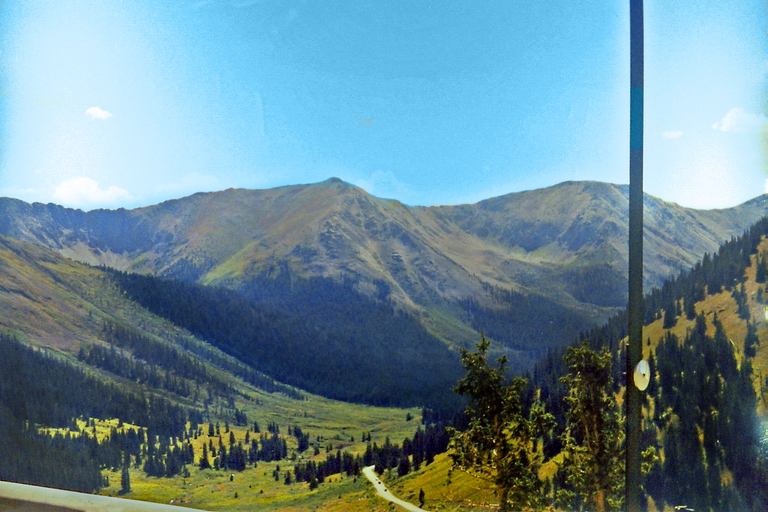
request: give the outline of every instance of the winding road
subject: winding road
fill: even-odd
[[[374,466],[368,466],[363,469],[363,473],[372,484],[377,491],[378,495],[386,500],[391,502],[412,512],[428,512],[413,504],[402,500],[392,494],[381,481],[374,471]]]

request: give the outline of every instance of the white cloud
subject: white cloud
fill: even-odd
[[[55,199],[65,205],[70,206],[78,206],[110,205],[122,201],[132,200],[132,198],[126,190],[113,186],[111,186],[106,190],[99,187],[99,183],[90,178],[84,177],[80,177],[65,181],[55,188],[54,195]]]
[[[85,113],[91,116],[92,119],[101,119],[103,120],[113,116],[112,114],[96,106],[88,108]]]
[[[768,117],[762,114],[754,114],[746,112],[740,108],[732,108],[725,116],[722,120],[712,125],[713,129],[725,132],[755,132],[762,126],[768,123]]]
[[[668,139],[673,139],[681,137],[684,133],[681,131],[667,131],[662,133],[663,138]]]

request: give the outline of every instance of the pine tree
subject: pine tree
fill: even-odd
[[[471,397],[466,412],[469,422],[467,430],[462,432],[450,428],[453,467],[489,481],[495,486],[500,510],[504,512],[514,508],[538,507],[543,499],[541,481],[537,475],[542,462],[538,449],[538,438],[554,428],[554,419],[551,414],[545,413],[542,404],[532,405],[529,416],[525,415],[521,395],[528,381],[517,376],[508,385],[505,378],[507,358],[503,357],[497,360],[498,367],[490,368],[487,361],[488,341],[483,337],[477,345],[477,353],[461,349],[461,362],[467,372],[454,389],[459,394]],[[426,456],[428,462],[431,456],[429,449]]]
[[[121,477],[121,489],[120,494],[126,494],[131,492],[130,477],[129,469],[131,460],[131,456],[129,452],[125,450],[123,457],[123,461]]]
[[[765,252],[756,258],[756,265],[757,263],[756,271],[756,275],[755,279],[757,283],[766,283],[766,259]]]
[[[403,456],[400,460],[398,466],[398,477],[402,477],[410,473],[411,469],[411,465],[408,456]]]
[[[208,459],[208,452],[207,445],[203,443],[203,450],[201,458],[199,464],[199,466],[201,470],[210,468],[211,467],[210,463]]]
[[[688,320],[692,320],[696,318],[695,301],[693,295],[690,295],[685,298],[684,302],[685,306],[685,313]]]
[[[126,494],[131,492],[130,479],[130,475],[128,467],[124,466],[122,469],[121,478],[121,489],[120,494]]]
[[[673,302],[669,302],[664,309],[663,324],[663,329],[670,329],[676,325],[677,319],[675,315],[675,307]]]
[[[585,502],[591,503],[595,511],[616,510],[622,507],[624,484],[624,464],[622,446],[624,436],[620,414],[613,396],[612,360],[611,355],[605,348],[598,354],[585,344],[576,348],[570,346],[564,358],[569,368],[569,374],[559,380],[570,389],[565,399],[568,406],[566,430],[563,436],[565,458],[562,467],[565,473],[567,482]]]
[[[744,342],[744,355],[749,358],[753,358],[756,354],[755,346],[760,343],[754,323],[751,322],[747,324],[747,333]]]

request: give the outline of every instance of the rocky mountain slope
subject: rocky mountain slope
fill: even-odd
[[[414,207],[369,195],[363,190],[334,178],[318,184],[289,186],[266,190],[237,190],[200,194],[140,209],[84,212],[54,205],[30,204],[11,199],[0,199],[0,234],[39,244],[79,261],[208,284],[223,284],[255,297],[281,292],[269,283],[319,277],[353,282],[360,294],[387,301],[420,317],[425,325],[444,338],[466,342],[476,337],[476,331],[509,333],[503,343],[514,348],[528,349],[556,337],[567,343],[573,332],[600,321],[626,302],[628,187],[594,182],[569,182],[544,189],[506,195],[470,205]],[[763,196],[732,209],[706,211],[687,209],[646,195],[645,204],[645,287],[660,285],[664,278],[687,268],[731,237],[737,235],[768,212],[768,201]],[[538,333],[516,332],[507,314],[522,303],[533,309]]]

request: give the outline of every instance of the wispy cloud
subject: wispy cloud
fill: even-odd
[[[684,133],[681,131],[666,131],[662,133],[663,138],[668,139],[673,139],[680,138]]]
[[[121,188],[114,186],[104,189],[99,186],[98,182],[90,178],[84,177],[79,177],[62,182],[54,191],[54,198],[62,204],[67,206],[84,207],[99,205],[104,206],[116,204],[120,201],[127,201],[133,199],[127,191]]]
[[[762,114],[755,114],[746,112],[741,108],[731,108],[722,120],[712,125],[713,129],[725,132],[755,132],[768,122],[768,117]]]
[[[401,199],[408,196],[412,195],[413,193],[408,185],[397,178],[392,171],[387,171],[375,170],[368,179],[358,180],[354,183],[371,194],[381,197],[396,197]]]
[[[92,119],[101,119],[103,120],[113,116],[112,114],[98,107],[94,106],[87,109],[85,113],[91,116]]]

